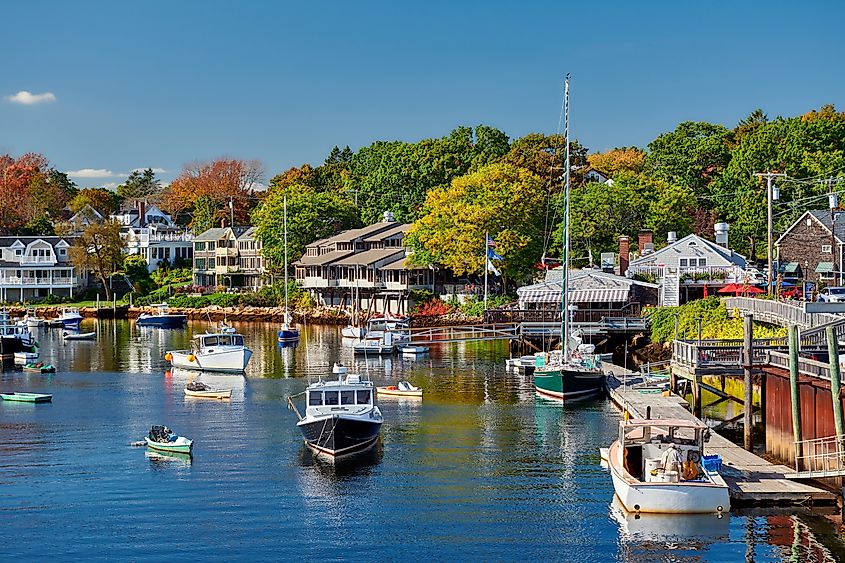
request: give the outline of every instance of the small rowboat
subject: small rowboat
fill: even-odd
[[[213,389],[202,383],[194,382],[196,383],[189,383],[184,390],[185,395],[189,397],[217,399],[231,399],[232,389]]]
[[[42,373],[56,373],[56,368],[52,364],[30,363],[22,366],[22,370],[27,372]]]
[[[378,394],[381,395],[395,396],[414,397],[422,398],[423,394],[423,389],[414,386],[407,382],[401,382],[397,385],[385,386],[377,387]]]
[[[17,392],[13,393],[0,394],[0,398],[6,401],[27,402],[32,403],[51,402],[53,396],[49,394],[21,393]]]
[[[176,437],[176,440],[168,442],[159,442],[151,440],[148,436],[144,438],[148,447],[155,450],[166,452],[189,454],[192,452],[193,441],[184,437]]]
[[[62,336],[63,336],[64,340],[92,340],[96,338],[96,332],[77,333],[73,332],[64,332]]]
[[[165,426],[153,426],[148,435],[144,437],[147,447],[160,451],[187,454],[192,454],[193,441],[184,437],[175,435],[170,429]]]
[[[415,346],[407,345],[399,348],[402,354],[412,355],[428,353],[430,348],[426,346]]]

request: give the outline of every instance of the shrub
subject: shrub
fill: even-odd
[[[450,314],[454,309],[449,304],[439,299],[433,299],[421,304],[415,306],[411,316],[440,316]]]

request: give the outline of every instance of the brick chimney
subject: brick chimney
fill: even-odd
[[[136,203],[136,206],[138,210],[139,216],[139,227],[143,228],[146,223],[145,214],[146,216],[146,204],[145,200],[138,199]]]
[[[619,275],[624,276],[628,269],[629,263],[629,240],[627,236],[619,236]]]
[[[654,250],[653,238],[653,234],[651,230],[640,230],[638,234],[638,245],[640,256],[644,256],[653,252]]]

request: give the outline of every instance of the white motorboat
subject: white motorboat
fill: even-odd
[[[38,316],[36,307],[31,307],[26,309],[26,314],[23,318],[22,321],[27,327],[32,328],[37,328],[46,325],[46,320]]]
[[[51,323],[64,328],[74,328],[78,329],[83,318],[78,308],[74,307],[66,307],[61,310],[60,316]]]
[[[383,420],[382,414],[375,403],[375,389],[372,381],[365,380],[355,374],[348,374],[346,367],[335,364],[332,374],[337,376],[337,380],[321,381],[308,385],[305,392],[306,398],[305,416],[301,416],[293,403],[292,398],[287,399],[289,406],[296,413],[299,420],[297,424],[308,447],[317,453],[333,458],[366,450],[376,443]]]
[[[352,346],[355,354],[374,355],[392,355],[395,350],[395,345],[393,341],[393,336],[391,332],[386,332],[380,339],[366,339],[356,343]]]
[[[358,326],[348,325],[341,330],[341,334],[343,338],[349,338],[359,340],[364,338],[366,334],[366,330],[363,326]]]
[[[0,350],[7,354],[22,351],[27,351],[37,343],[26,326],[20,326],[11,320],[7,310],[5,309],[0,309],[0,342]]]
[[[399,347],[400,353],[407,355],[415,355],[424,354],[429,352],[429,347],[425,346],[413,345],[405,345]]]
[[[679,419],[634,419],[620,422],[619,439],[611,445],[608,454],[608,463],[616,495],[627,512],[687,514],[720,513],[729,511],[730,503],[728,487],[718,471],[720,463],[714,455],[711,459],[703,457],[704,444],[709,433],[708,427],[702,422]]]
[[[20,352],[14,352],[14,365],[25,365],[37,361],[39,356],[38,352],[31,352],[24,351]]]
[[[175,367],[193,370],[198,370],[214,372],[222,372],[239,373],[244,371],[252,355],[252,351],[244,345],[243,335],[221,331],[220,333],[201,334],[193,337],[190,349],[169,351],[165,355],[165,359]]]
[[[96,332],[85,332],[87,333],[63,331],[62,336],[64,340],[92,340],[96,339]]]
[[[223,399],[230,399],[232,394],[232,389],[215,389],[199,381],[194,381],[187,384],[184,391],[185,395],[189,397],[200,398]]]

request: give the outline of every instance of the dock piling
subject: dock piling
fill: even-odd
[[[753,315],[745,315],[744,320],[743,366],[744,370],[744,448],[749,451],[753,451],[753,389],[752,385],[753,343]]]
[[[789,358],[790,384],[791,407],[793,430],[793,438],[795,442],[795,458],[799,460],[802,456],[802,448],[801,443],[802,439],[800,397],[798,361],[799,353],[798,328],[794,325],[789,325],[788,330]]]
[[[843,415],[841,395],[841,378],[839,362],[839,352],[838,341],[834,327],[826,327],[826,335],[828,344],[829,364],[829,370],[831,382],[831,392],[834,420],[836,435],[838,440],[842,440],[845,430],[843,427]]]

